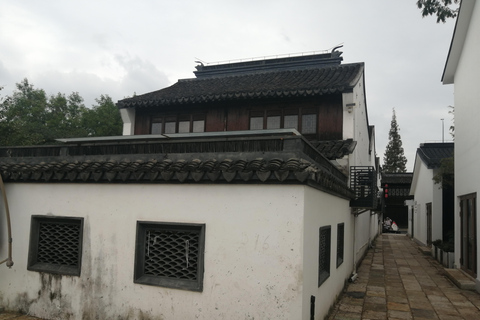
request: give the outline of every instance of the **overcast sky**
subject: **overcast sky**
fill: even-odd
[[[414,0],[294,0],[244,0],[240,1],[216,0],[193,1],[189,0],[98,0],[68,1],[0,0],[0,86],[4,87],[0,96],[10,95],[16,84],[26,77],[36,88],[44,89],[49,94],[79,92],[88,107],[102,94],[109,94],[115,102],[125,97],[157,90],[175,83],[179,79],[194,77],[195,61],[213,62],[327,50],[342,44],[344,63],[365,62],[367,104],[370,124],[376,127],[377,156],[382,160],[387,142],[394,107],[410,172],[413,168],[414,157],[419,143],[442,140],[442,118],[444,118],[444,140],[452,140],[448,130],[452,120],[448,106],[453,104],[453,86],[442,86],[441,78],[454,27],[454,20],[438,25],[434,17],[422,18]]]

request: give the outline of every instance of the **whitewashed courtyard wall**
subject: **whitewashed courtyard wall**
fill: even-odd
[[[371,140],[368,129],[369,128],[364,83],[364,74],[362,73],[352,92],[343,94],[343,120],[343,139],[352,139],[357,142],[354,152],[349,157],[348,166],[371,166],[375,167],[375,145]],[[355,263],[359,263],[368,249],[369,246],[379,233],[379,214],[368,210],[355,217]]]
[[[443,84],[454,84],[455,128],[455,225],[455,265],[460,268],[461,250],[460,204],[460,196],[475,194],[477,200],[480,193],[480,170],[478,170],[478,159],[480,152],[480,128],[478,124],[480,120],[480,89],[480,79],[477,74],[480,69],[480,2],[475,0],[464,0],[462,2],[444,73]],[[477,202],[476,236],[477,260],[476,265],[480,267],[480,238],[478,230],[480,230],[480,220],[478,216],[478,199]],[[476,289],[480,292],[480,274],[477,266]]]
[[[439,239],[443,240],[443,212],[442,189],[440,184],[435,184],[433,178],[437,171],[437,169],[429,169],[417,154],[415,165],[414,180],[412,193],[414,194],[414,213],[413,217],[414,235],[414,239],[422,245],[427,245],[427,204],[431,202],[432,208],[432,241]]]
[[[322,319],[351,271],[352,241],[349,237],[352,229],[347,201],[304,186],[294,185],[200,185],[94,184],[29,184],[9,183],[6,188],[12,217],[14,264],[12,270],[0,265],[0,305],[7,310],[20,310],[43,318],[92,319],[254,319],[309,319],[310,295],[318,297],[316,319]],[[206,223],[205,252],[205,267],[203,293],[133,283],[136,224],[138,220],[144,221]],[[84,217],[84,231],[81,277],[54,275],[27,270],[27,260],[31,215],[43,215]],[[331,277],[318,289],[318,228],[326,224],[334,225],[345,218],[345,262],[337,271],[332,258]],[[336,239],[332,231],[332,254],[334,256]],[[5,225],[1,225],[1,239],[5,239]],[[2,241],[0,253],[5,254],[6,244]],[[2,206],[0,220],[4,222],[4,211]]]
[[[342,290],[353,269],[353,238],[354,232],[353,225],[354,217],[350,212],[349,203],[343,199],[324,193],[319,194],[316,190],[306,187],[305,195],[304,244],[304,255],[303,260],[305,280],[304,284],[303,297],[304,305],[303,310],[302,319],[309,319],[309,302],[312,295],[316,297],[315,314],[315,319],[323,319],[330,307],[335,301]],[[331,226],[330,277],[318,287],[318,263],[319,241],[319,228]],[[337,226],[344,222],[344,252],[343,263],[337,267],[336,265],[337,257]],[[316,264],[312,259],[317,258]]]

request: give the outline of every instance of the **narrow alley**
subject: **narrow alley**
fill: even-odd
[[[418,246],[406,235],[384,234],[377,239],[374,248],[369,250],[358,271],[358,277],[355,283],[349,284],[342,296],[329,316],[329,320],[387,319],[480,319],[480,294],[474,291],[460,289],[447,278],[444,268],[430,256],[422,253]]]

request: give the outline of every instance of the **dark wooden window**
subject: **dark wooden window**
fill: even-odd
[[[205,132],[205,115],[173,115],[161,117],[151,117],[151,123],[150,134],[170,134],[174,133]]]
[[[315,134],[317,131],[317,115],[313,113],[310,113],[306,114],[302,114],[301,133],[304,134]]]
[[[477,236],[477,232],[476,228],[477,224],[477,204],[476,193],[469,194],[459,197],[460,203],[460,261],[461,269],[476,279],[478,273],[477,268],[477,246],[476,242]]]
[[[163,118],[153,118],[151,122],[151,134],[162,134],[163,132]]]
[[[318,287],[320,287],[326,279],[328,279],[330,275],[330,265],[331,243],[331,226],[326,226],[319,229],[319,253],[318,276]]]
[[[276,110],[255,110],[250,112],[250,130],[274,129],[287,128],[292,128],[298,130],[303,134],[307,135],[316,134],[318,127],[318,115],[315,109],[308,108],[303,110],[282,109]]]
[[[337,225],[337,262],[336,264],[337,268],[343,263],[344,259],[344,223],[341,223]]]
[[[134,282],[136,283],[195,291],[203,291],[205,224],[164,223],[160,222],[137,222],[137,230],[134,275]]]
[[[40,216],[34,215],[31,220],[31,225],[29,251],[27,270],[67,275],[79,276],[81,272],[82,242],[83,236],[83,218]]]
[[[288,114],[284,116],[284,128],[292,128],[298,130],[299,128],[298,119],[298,114]]]
[[[206,131],[205,130],[205,115],[193,115],[192,120],[192,132],[197,133]]]

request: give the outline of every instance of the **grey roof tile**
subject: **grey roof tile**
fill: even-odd
[[[234,75],[196,79],[180,80],[172,86],[159,90],[118,101],[119,108],[131,107],[144,107],[202,103],[242,99],[253,99],[315,96],[327,94],[347,92],[351,91],[358,80],[364,67],[363,63],[348,64],[318,67],[296,70],[271,71],[259,73]]]

